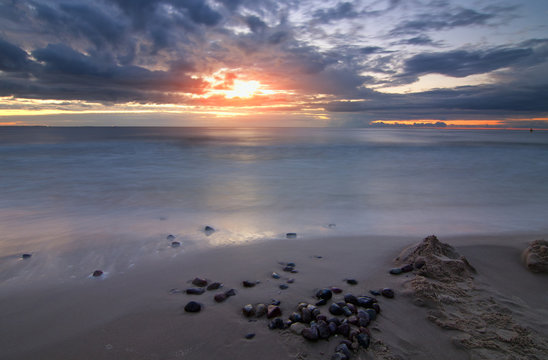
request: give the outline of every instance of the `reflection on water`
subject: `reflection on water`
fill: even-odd
[[[142,257],[171,257],[194,248],[249,242],[267,238],[282,238],[286,232],[297,232],[300,238],[314,236],[376,234],[403,235],[452,234],[519,231],[546,232],[545,218],[548,201],[548,132],[419,130],[165,128],[0,128],[0,233],[1,266],[23,252],[41,252],[50,254],[49,263],[63,260],[63,266],[78,266],[66,256],[94,263],[115,259],[126,268]],[[184,244],[178,249],[171,248],[165,237],[174,233]],[[205,225],[213,225],[218,231],[207,237],[202,230]],[[331,223],[338,224],[334,229],[325,226]]]

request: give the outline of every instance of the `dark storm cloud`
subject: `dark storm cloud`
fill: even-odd
[[[437,42],[433,40],[428,36],[424,35],[420,35],[415,37],[399,40],[392,43],[394,45],[409,45],[430,46],[439,46],[442,44],[439,42]]]
[[[29,64],[28,54],[24,51],[18,47],[0,38],[0,71],[12,72],[25,70]]]

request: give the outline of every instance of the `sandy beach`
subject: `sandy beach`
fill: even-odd
[[[335,302],[345,294],[368,295],[370,290],[390,287],[397,295],[392,299],[377,296],[382,311],[370,327],[372,347],[354,352],[352,359],[482,359],[482,351],[461,346],[455,339],[466,334],[460,330],[436,323],[432,318],[432,308],[417,306],[404,286],[415,274],[390,275],[388,271],[395,266],[394,260],[403,248],[423,240],[416,237],[362,237],[273,240],[244,245],[230,246],[201,251],[190,251],[168,261],[140,263],[130,271],[94,278],[85,273],[72,283],[46,284],[31,282],[0,288],[0,353],[2,359],[250,359],[260,357],[264,359],[330,359],[342,337],[333,335],[329,340],[310,342],[288,330],[269,330],[267,318],[245,318],[240,311],[245,304],[270,303],[273,299],[281,301],[282,318],[287,319],[300,302],[316,303],[315,293],[320,288],[339,287],[344,293],[334,296]],[[533,234],[439,238],[442,242],[452,244],[476,270],[472,282],[474,295],[469,299],[459,299],[467,310],[482,309],[478,299],[490,299],[496,312],[511,316],[511,325],[527,331],[534,343],[518,345],[538,349],[548,349],[548,298],[547,275],[530,273],[521,262],[520,255],[529,242],[539,237]],[[196,277],[223,283],[223,287],[198,296],[179,292],[193,286],[190,282]],[[214,294],[234,288],[237,294],[220,303],[213,301]],[[543,355],[522,356],[491,349],[489,354],[499,354],[501,358],[547,358]],[[192,299],[204,306],[199,313],[189,314],[182,309]],[[295,262],[297,272],[293,274],[282,271],[286,262]],[[508,332],[508,323],[499,322],[499,338]],[[253,288],[242,287],[243,280],[260,282]],[[289,278],[295,278],[285,291],[278,288]],[[346,278],[356,278],[358,285],[347,285]],[[320,311],[328,316],[327,306],[320,306]],[[280,279],[271,278],[274,271],[280,274]],[[244,337],[251,333],[256,335],[251,340]],[[489,322],[488,327],[498,326]]]

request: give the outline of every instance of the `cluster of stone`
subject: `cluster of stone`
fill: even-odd
[[[188,288],[184,292],[189,295],[201,295],[207,291],[217,290],[224,286],[219,282],[210,282],[206,279],[197,277],[190,282],[196,287]],[[214,300],[217,302],[221,302],[225,301],[228,297],[236,295],[236,292],[233,288],[225,292],[219,293],[214,296]],[[199,312],[201,309],[201,305],[191,300],[185,307],[185,312]],[[175,289],[171,289],[170,292],[172,294],[178,293],[182,291]]]

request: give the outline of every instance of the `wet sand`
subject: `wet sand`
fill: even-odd
[[[0,284],[0,359],[252,359],[330,359],[339,340],[335,338],[311,343],[287,330],[268,330],[266,317],[250,321],[241,314],[241,307],[248,303],[268,303],[273,299],[280,300],[284,318],[294,311],[299,301],[315,302],[314,292],[322,287],[336,286],[357,295],[368,294],[370,289],[390,287],[397,293],[394,299],[378,298],[382,311],[377,320],[370,325],[373,345],[369,350],[359,350],[352,359],[461,359],[480,358],[478,354],[455,343],[454,337],[463,331],[442,328],[428,318],[430,309],[416,306],[410,297],[404,294],[404,285],[414,274],[394,276],[387,273],[394,265],[394,259],[402,249],[423,239],[413,237],[370,237],[279,240],[189,252],[165,261],[142,261],[129,271],[96,278],[81,275],[74,281],[62,283],[22,280],[16,286]],[[452,245],[477,269],[473,284],[483,297],[495,299],[502,312],[510,314],[516,323],[534,333],[545,346],[548,336],[548,275],[530,273],[520,261],[520,253],[530,241],[537,239],[539,235],[519,235],[448,237],[438,236],[441,241]],[[221,290],[208,291],[201,295],[170,293],[171,289],[185,290],[195,276],[224,283],[223,291],[234,288],[238,294],[221,303],[216,303],[212,297]],[[201,313],[191,314],[183,312],[184,304],[192,300],[202,303]],[[294,262],[299,273],[291,274],[282,271],[282,262]],[[242,280],[261,281],[253,288],[242,288]],[[285,291],[277,287],[290,277],[296,279]],[[344,278],[356,278],[359,285],[352,286],[345,283]],[[283,276],[278,281],[270,276],[274,271]],[[257,334],[251,341],[244,338],[249,332]],[[321,313],[328,313],[325,305]]]

